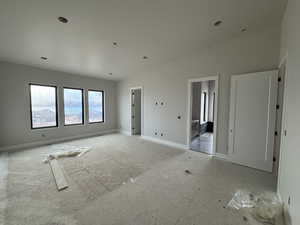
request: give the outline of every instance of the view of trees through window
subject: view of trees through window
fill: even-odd
[[[65,121],[65,125],[83,124],[83,90],[81,89],[64,88],[64,109]]]
[[[36,128],[49,127],[57,126],[57,113],[56,100],[57,102],[56,95],[56,87],[48,86],[35,85],[31,84],[30,86],[31,104],[31,114],[32,128]]]
[[[89,122],[91,123],[98,122],[102,122],[104,121],[103,106],[103,92],[101,91],[93,91],[89,90],[88,93],[88,97],[89,115]]]

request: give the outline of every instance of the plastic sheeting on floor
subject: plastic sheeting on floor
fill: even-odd
[[[56,159],[64,157],[73,157],[77,156],[78,157],[82,156],[88,152],[90,151],[91,147],[85,146],[83,147],[79,146],[75,146],[66,145],[62,146],[59,146],[58,149],[59,151],[54,153],[48,154],[44,160],[43,161],[44,163],[48,163],[50,159]]]
[[[272,224],[272,225],[276,224],[276,217],[281,215],[283,209],[282,204],[279,199],[275,193],[266,192],[262,193],[257,193],[248,191],[238,190],[234,195],[230,202],[228,203],[227,207],[232,208],[237,210],[244,209],[248,211],[253,218],[259,222],[266,224]]]

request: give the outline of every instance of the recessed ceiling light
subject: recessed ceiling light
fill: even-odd
[[[113,45],[116,46],[119,44],[117,42],[113,42]]]
[[[215,22],[214,21],[214,26],[216,26],[216,27],[221,25],[223,23],[221,22],[223,21],[219,20]]]
[[[110,72],[109,75],[113,75],[114,74]]]
[[[147,56],[143,56],[143,59],[148,59],[148,57]]]
[[[41,60],[47,60],[48,58],[43,56],[39,58],[43,59]]]
[[[68,23],[68,19],[64,17],[58,17],[58,20],[63,23]]]

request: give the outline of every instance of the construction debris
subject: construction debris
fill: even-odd
[[[65,178],[62,170],[56,159],[53,159],[49,161],[49,164],[55,180],[57,187],[58,191],[60,191],[67,188],[68,186],[68,184]]]
[[[262,223],[274,225],[276,221],[276,217],[282,215],[282,204],[275,193],[266,192],[262,193],[258,193],[246,191],[238,190],[235,194],[230,202],[228,203],[227,207],[232,208],[237,210],[244,209],[257,221]]]
[[[190,175],[191,174],[192,174],[190,170],[186,169],[185,172],[185,173]]]
[[[80,157],[84,155],[85,154],[90,151],[91,147],[87,147],[69,146],[63,146],[59,148],[62,150],[48,155],[46,157],[43,161],[44,163],[48,163],[50,160],[55,159],[61,158],[64,157],[76,157],[74,156]]]

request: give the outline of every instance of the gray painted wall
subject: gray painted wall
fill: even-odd
[[[116,84],[116,82],[102,79],[91,78],[35,68],[26,66],[0,62],[0,103],[1,107],[0,114],[0,148],[9,146],[41,141],[61,138],[100,132],[106,130],[117,128]],[[101,124],[89,124],[63,127],[63,103],[62,99],[63,93],[62,86],[90,89],[97,89],[105,91],[105,123]],[[30,115],[29,82],[41,84],[55,85],[59,87],[59,97],[58,101],[59,105],[59,127],[34,130],[31,130]],[[41,137],[43,133],[47,137]]]
[[[197,78],[203,76],[216,75],[220,74],[219,87],[219,98],[218,107],[219,111],[218,120],[217,149],[219,153],[227,154],[229,109],[230,75],[258,71],[262,71],[277,68],[279,55],[280,41],[280,27],[274,27],[258,33],[244,33],[230,41],[219,43],[213,47],[210,47],[205,50],[185,56],[158,67],[151,67],[132,76],[131,78],[122,81],[118,83],[119,119],[119,123],[120,129],[129,132],[130,127],[129,120],[130,116],[129,91],[130,87],[140,86],[144,86],[144,135],[158,138],[182,144],[186,144],[187,138],[187,105],[188,79]],[[157,100],[166,102],[164,107],[157,108],[153,105]],[[159,137],[154,135],[155,129],[164,132],[165,136]],[[176,118],[179,114],[183,117],[179,120]]]
[[[287,63],[287,68],[285,96],[285,103],[283,129],[287,129],[287,136],[282,138],[281,147],[281,154],[279,166],[279,183],[278,190],[290,213],[291,222],[295,225],[300,224],[300,181],[299,177],[300,165],[300,140],[299,138],[300,134],[299,130],[300,126],[300,103],[299,99],[300,95],[300,31],[299,27],[300,15],[299,13],[300,9],[300,0],[289,0],[287,8],[283,22],[282,33],[281,56],[285,56],[288,52]],[[288,199],[290,195],[290,205],[288,205]]]

